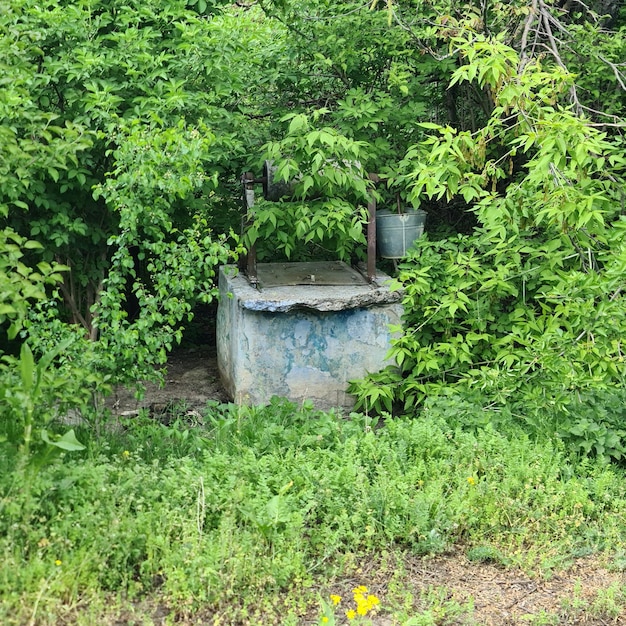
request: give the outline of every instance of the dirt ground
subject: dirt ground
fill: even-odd
[[[403,565],[413,593],[426,596],[434,590],[443,590],[443,596],[436,594],[439,602],[454,602],[474,608],[455,620],[442,622],[448,624],[487,626],[510,626],[527,624],[542,625],[554,624],[587,625],[626,624],[626,611],[615,615],[614,606],[608,598],[613,590],[623,590],[626,583],[624,572],[609,571],[599,560],[593,558],[579,559],[567,570],[552,573],[548,579],[532,578],[518,570],[507,569],[496,564],[470,562],[463,552],[433,558],[407,557]],[[376,582],[376,574],[372,572],[370,590],[382,598],[386,595],[389,581]],[[391,622],[382,617],[373,622],[373,626],[391,626]],[[547,615],[554,616],[550,622]]]
[[[344,617],[345,608],[351,608],[352,589],[365,584],[369,593],[380,598],[380,611],[356,623],[371,626],[510,626],[617,626],[626,624],[626,613],[623,606],[623,592],[626,578],[623,572],[610,571],[596,558],[579,559],[566,570],[552,573],[546,578],[531,577],[518,570],[504,568],[496,564],[470,562],[460,548],[457,553],[433,557],[406,556],[396,564],[402,573],[397,577],[387,561],[383,566],[377,559],[362,563],[351,577],[335,581],[331,588],[319,589],[319,596],[327,598],[333,593],[342,597],[341,605],[335,611],[337,626],[348,626],[353,623]],[[250,626],[254,624],[278,624],[274,619],[253,618],[231,620],[229,609],[214,611],[200,612],[189,619],[179,615],[174,622],[180,626],[204,625],[235,626]],[[154,626],[165,626],[172,623],[167,609],[149,601],[147,605],[137,605],[135,614],[149,615]],[[412,607],[401,611],[406,617],[400,621],[386,614],[391,606],[393,596],[396,607],[406,599]],[[312,609],[309,615],[301,619],[300,626],[318,626],[320,622],[319,610]],[[132,616],[120,617],[114,622],[115,626],[129,626],[136,623]]]
[[[189,411],[201,411],[209,401],[228,402],[229,398],[219,378],[215,346],[205,345],[195,349],[180,349],[175,351],[168,360],[164,387],[151,383],[146,384],[146,391],[142,400],[137,400],[133,390],[118,388],[107,400],[107,407],[110,408],[113,416],[127,416],[137,412],[142,408],[147,408],[155,415],[163,414],[177,408]]]

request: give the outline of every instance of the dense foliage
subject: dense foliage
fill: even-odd
[[[480,387],[490,402],[504,402],[512,395],[538,409],[547,402],[566,410],[571,394],[623,384],[623,307],[624,101],[625,14],[620,4],[598,0],[588,4],[542,0],[455,3],[444,0],[387,2],[263,1],[251,6],[180,0],[137,2],[36,2],[0,2],[0,48],[4,78],[0,102],[0,210],[2,251],[0,309],[4,381],[20,379],[19,342],[27,341],[35,363],[61,343],[67,348],[52,365],[69,386],[80,370],[87,393],[70,394],[78,405],[112,385],[152,376],[180,337],[196,303],[214,298],[216,265],[235,259],[245,246],[256,244],[260,258],[363,257],[365,206],[371,192],[384,204],[422,206],[429,212],[429,233],[399,270],[398,283],[405,290],[403,330],[391,353],[397,366],[353,386],[361,408],[413,411],[428,395]],[[260,201],[246,218],[246,237],[240,238],[239,178],[244,170],[259,171],[263,159],[272,159],[282,180],[296,179],[294,197],[274,205]],[[12,381],[0,388],[1,397],[12,398]],[[381,180],[374,190],[369,174]]]
[[[520,74],[520,56],[507,46],[477,37],[456,41],[466,61],[453,75],[452,84],[469,80],[489,89],[494,109],[483,127],[473,132],[430,123],[423,124],[433,134],[407,152],[399,175],[415,205],[434,198],[467,202],[477,224],[470,233],[422,241],[401,268],[398,279],[405,290],[404,335],[394,343],[392,354],[399,366],[371,379],[376,385],[361,387],[361,402],[382,403],[391,409],[392,401],[402,401],[406,411],[422,401],[425,396],[453,386],[482,389],[489,398],[503,403],[511,395],[537,406],[543,401],[567,400],[573,391],[624,383],[622,339],[624,332],[623,278],[625,265],[623,197],[625,165],[622,140],[593,125],[559,101],[559,95],[570,93],[574,78],[559,69],[548,71],[539,63],[527,63]]]

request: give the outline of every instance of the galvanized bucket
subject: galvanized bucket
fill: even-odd
[[[269,201],[276,202],[282,199],[292,199],[298,180],[291,180],[286,182],[281,180],[276,180],[276,173],[278,168],[274,165],[272,161],[266,160],[263,169],[263,190],[264,198]]]
[[[405,257],[407,251],[423,233],[427,213],[419,209],[410,209],[403,213],[392,212],[386,209],[376,211],[376,237],[379,256],[383,258],[398,259]]]

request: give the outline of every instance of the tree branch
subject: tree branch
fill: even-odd
[[[549,10],[545,4],[544,0],[539,0],[539,7],[546,37],[548,38],[549,44],[549,48],[556,62],[564,71],[568,72],[568,69],[561,58],[558,47],[551,28],[551,23],[554,19]],[[582,108],[578,98],[576,87],[577,86],[573,85],[570,89],[570,93],[573,103],[578,115],[582,115]]]
[[[533,23],[537,17],[537,0],[533,0],[527,17],[525,22],[520,45],[520,62],[518,72],[521,74],[525,66],[526,66],[530,59],[529,55],[527,53],[527,47],[528,37]]]
[[[624,77],[619,69],[617,65],[611,62],[600,54],[598,54],[598,58],[610,67],[614,74],[620,86],[621,86],[622,90],[626,91],[626,85],[624,81]]]

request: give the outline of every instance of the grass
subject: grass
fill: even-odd
[[[463,429],[431,409],[419,419],[397,418],[381,423],[356,413],[349,419],[276,400],[267,408],[208,405],[201,425],[186,423],[183,416],[166,427],[143,416],[124,422],[121,428],[98,438],[85,431],[78,436],[89,443],[85,452],[64,456],[30,479],[14,474],[10,455],[0,460],[0,549],[4,557],[0,565],[0,624],[106,623],[105,615],[127,615],[127,623],[148,623],[156,613],[184,619],[203,614],[222,615],[222,623],[314,623],[320,615],[320,593],[333,593],[333,582],[353,575],[357,560],[367,555],[434,555],[462,544],[470,561],[496,563],[546,575],[580,555],[601,553],[621,564],[626,548],[626,485],[623,468],[599,460],[573,458],[557,440],[532,441],[520,427]],[[382,609],[404,624],[469,623],[470,607],[459,605],[434,591],[428,599],[401,593],[403,577],[388,571],[393,586]],[[607,590],[588,611],[612,615],[624,606],[624,588]]]

